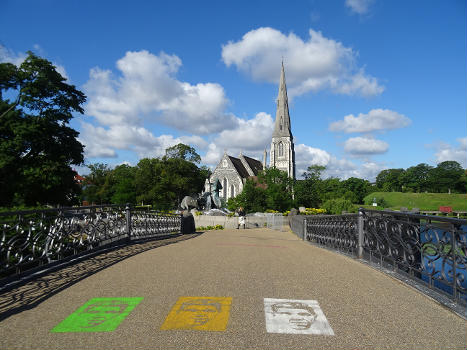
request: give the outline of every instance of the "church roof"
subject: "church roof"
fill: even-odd
[[[259,174],[257,173],[262,170],[263,170],[263,166],[261,162],[255,159],[243,155],[243,157],[255,175],[255,176]]]
[[[249,176],[248,172],[245,168],[240,159],[230,156],[228,156],[230,160],[234,166],[238,173],[242,178],[248,178]]]

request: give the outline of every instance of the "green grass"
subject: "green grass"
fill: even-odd
[[[373,192],[365,197],[364,201],[366,205],[371,205],[373,198],[384,198],[387,204],[387,208],[398,210],[402,207],[410,209],[414,208],[418,208],[423,211],[424,210],[430,211],[439,210],[439,206],[448,206],[452,207],[453,211],[467,211],[467,194],[428,193],[413,193],[391,192]]]

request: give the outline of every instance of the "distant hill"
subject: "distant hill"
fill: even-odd
[[[374,192],[364,197],[364,203],[367,205],[371,205],[373,201],[373,198],[384,198],[388,208],[399,210],[401,206],[409,209],[418,208],[421,210],[438,210],[440,206],[450,206],[454,210],[467,211],[467,194],[428,193],[413,193],[391,192]]]

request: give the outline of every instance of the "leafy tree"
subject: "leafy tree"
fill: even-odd
[[[112,172],[112,180],[113,180],[111,201],[115,204],[127,204],[125,203],[135,204],[136,200],[135,172],[135,169],[128,165],[124,164],[116,167]]]
[[[293,183],[285,171],[282,171],[276,168],[267,168],[258,174],[258,180],[259,184],[262,184],[266,195],[266,203],[267,209],[271,209],[283,212],[292,207],[292,193]]]
[[[267,196],[264,188],[259,185],[255,180],[251,179],[247,179],[242,192],[233,198],[229,199],[228,206],[229,210],[234,210],[242,206],[247,213],[254,212],[263,212],[267,209],[267,205],[266,200]]]
[[[322,185],[321,175],[325,168],[324,166],[314,165],[308,167],[306,172],[303,174],[304,180],[297,180],[294,188],[296,203],[300,206],[311,207],[318,208],[321,202],[322,188],[321,183]]]
[[[108,165],[100,163],[86,165],[90,169],[90,173],[84,177],[83,188],[83,198],[91,204],[109,204],[111,201],[111,194],[109,193],[108,186],[105,186],[106,182],[109,183],[107,179],[112,171]]]
[[[342,187],[345,191],[344,198],[349,200],[353,203],[363,204],[364,200],[364,197],[368,194],[371,187],[369,181],[362,179],[352,177],[342,182]]]
[[[56,204],[71,204],[77,201],[80,188],[74,179],[76,173],[71,166],[83,164],[83,145],[77,140],[78,132],[68,126],[74,112],[83,113],[82,105],[86,99],[85,95],[73,86],[66,83],[66,79],[61,76],[50,62],[29,52],[24,62],[18,67],[6,62],[0,65],[0,205],[5,206],[17,205]],[[13,101],[4,98],[6,92],[14,97]]]
[[[401,176],[401,182],[405,189],[410,191],[417,192],[422,192],[427,191],[430,187],[430,181],[429,174],[433,167],[425,163],[421,163],[415,166],[409,167]]]
[[[429,182],[431,183],[432,191],[435,192],[462,192],[462,177],[464,174],[464,170],[458,162],[454,161],[445,161],[438,164],[436,168],[431,169],[429,173]]]
[[[177,158],[189,161],[197,164],[201,162],[201,158],[193,147],[190,146],[185,144],[180,143],[176,145],[168,148],[167,148],[165,152],[166,154],[165,158]]]
[[[343,211],[350,212],[354,210],[354,207],[351,201],[346,199],[331,199],[322,204],[322,208],[325,209],[328,214],[336,214],[340,215]]]
[[[387,169],[382,171],[377,175],[376,179],[376,183],[378,188],[385,192],[402,192],[402,178],[404,173],[404,169]]]

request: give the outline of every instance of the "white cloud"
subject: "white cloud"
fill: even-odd
[[[344,150],[349,153],[353,155],[366,155],[381,154],[387,152],[389,146],[386,142],[372,138],[362,137],[356,137],[354,138],[350,138],[344,142]]]
[[[28,56],[24,53],[16,53],[2,45],[0,45],[0,62],[11,63],[17,66],[21,64],[25,59]]]
[[[157,137],[153,135],[150,131],[142,127],[127,125],[113,125],[109,127],[95,126],[91,124],[83,122],[79,140],[85,145],[85,156],[88,158],[96,158],[100,157],[107,158],[113,158],[117,157],[116,150],[130,150],[136,153],[140,158],[147,157],[159,157],[165,155],[165,149],[179,143],[189,144],[198,149],[207,147],[207,142],[199,136],[183,136],[175,138],[171,135],[161,135]]]
[[[225,114],[224,110],[228,102],[223,89],[218,83],[201,83],[194,85],[177,80],[174,76],[182,64],[180,58],[175,55],[168,55],[163,52],[156,56],[145,50],[135,52],[127,52],[124,57],[117,61],[118,76],[114,76],[111,71],[98,68],[91,69],[90,80],[86,83],[85,88],[89,101],[86,107],[86,113],[95,117],[101,125],[130,124],[141,123],[143,119],[151,121],[160,121],[179,130],[200,134],[214,133],[235,126],[236,120],[234,116]]]
[[[329,127],[329,131],[341,131],[347,133],[362,133],[395,129],[405,127],[411,124],[411,120],[405,116],[394,111],[386,109],[374,109],[365,114],[361,113],[356,117],[352,114],[345,116],[344,119],[331,123]]]
[[[14,64],[14,65],[19,66],[27,57],[28,56],[24,53],[16,53],[9,49],[1,45],[0,46],[0,62],[6,62]],[[69,78],[67,74],[64,66],[56,64],[57,63],[52,62],[52,63],[55,67],[58,73],[60,73],[64,78],[68,80]],[[34,49],[38,50],[40,46],[36,45],[34,45]]]
[[[364,15],[364,14],[368,13],[370,5],[373,3],[373,0],[345,0],[345,5],[351,9],[351,11],[360,15]]]
[[[213,141],[209,146],[206,154],[203,158],[204,164],[217,165],[225,150],[229,155],[238,156],[241,152],[248,156],[256,158],[262,161],[263,153],[265,148],[269,151],[274,124],[272,116],[264,112],[260,112],[253,118],[248,120],[237,118],[237,128],[222,131]]]
[[[357,94],[365,96],[379,95],[385,88],[379,84],[376,78],[366,75],[363,68],[357,68],[355,63],[357,55],[351,48],[347,48],[341,43],[323,36],[320,32],[309,29],[309,39],[305,41],[292,33],[286,35],[275,29],[267,27],[262,27],[247,33],[237,42],[230,41],[222,47],[222,59],[227,66],[235,65],[239,71],[246,73],[255,80],[277,83],[279,79],[280,58],[284,57],[285,61],[287,82],[289,86],[289,95],[294,96],[325,89],[329,89],[335,93],[346,94]]]
[[[352,177],[363,178],[370,181],[374,181],[379,172],[385,168],[385,165],[372,162],[366,162],[359,164],[346,159],[339,159],[326,151],[321,149],[311,147],[303,144],[300,144],[295,147],[296,157],[296,170],[297,178],[301,178],[303,173],[304,173],[310,165],[319,165],[327,167],[323,174],[323,178],[332,177],[336,177],[342,179],[346,179]]]
[[[457,147],[451,146],[453,145],[443,143],[437,147],[438,149],[435,154],[436,160],[439,163],[445,161],[458,161],[465,169],[467,166],[467,137],[457,139],[458,143]]]

